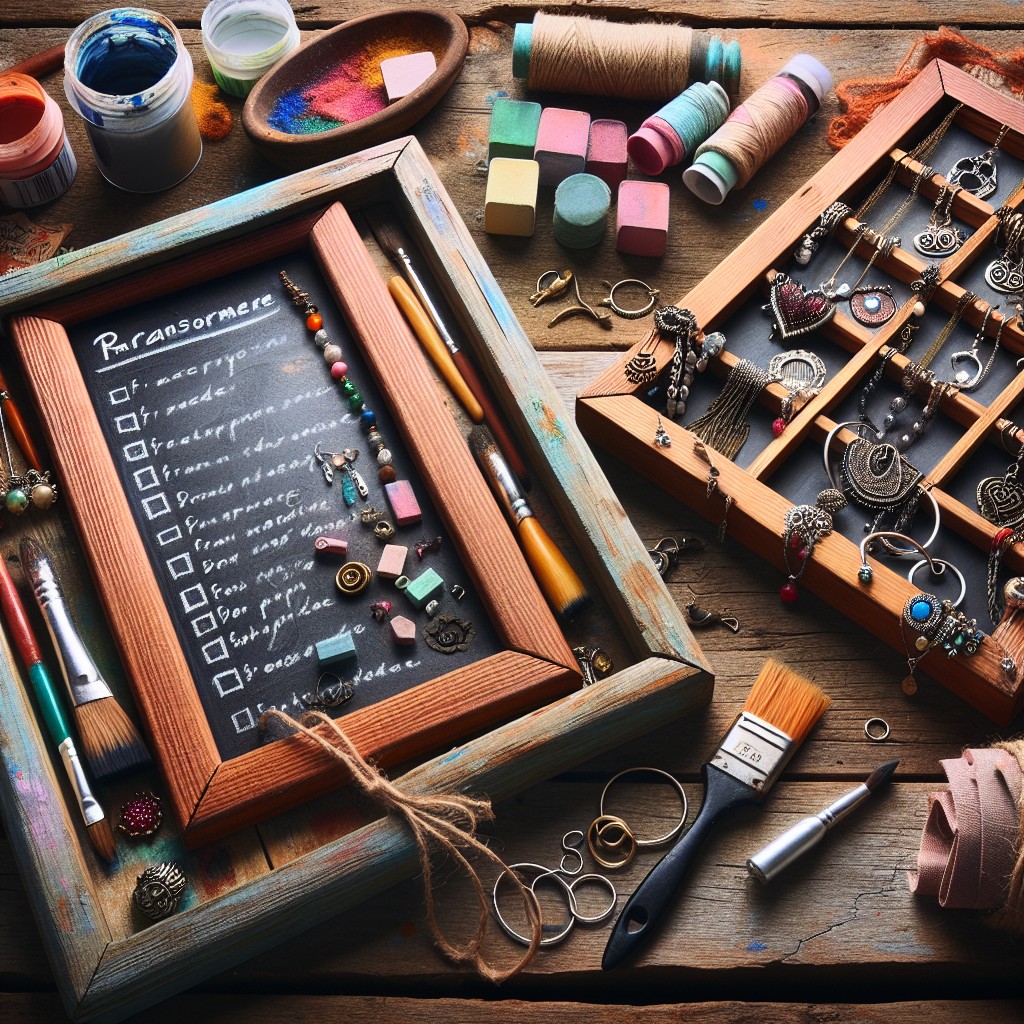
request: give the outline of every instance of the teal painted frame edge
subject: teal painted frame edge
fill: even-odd
[[[402,778],[410,787],[470,790],[500,800],[709,702],[714,678],[654,566],[544,372],[529,342],[416,140],[410,137],[292,176],[0,279],[0,316],[64,299],[80,290],[156,264],[194,248],[224,241],[336,198],[355,203],[390,189],[451,304],[470,326],[474,354],[591,569],[639,660],[604,680],[426,762]],[[123,939],[110,936],[73,828],[48,747],[37,726],[11,651],[0,637],[0,746],[5,768],[0,784],[0,807],[68,1011],[75,1019],[116,1021],[278,943],[417,872],[415,845],[403,826],[389,819],[377,821],[218,897]],[[57,904],[74,912],[58,923]]]

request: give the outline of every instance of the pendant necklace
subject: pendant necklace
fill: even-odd
[[[1003,124],[1000,128],[994,143],[983,153],[959,159],[946,175],[949,185],[957,185],[983,200],[997,191],[997,167],[995,161],[995,154],[1009,129],[1009,125]]]
[[[918,252],[930,259],[943,259],[955,253],[963,245],[964,238],[959,228],[953,224],[952,211],[952,204],[957,193],[962,190],[962,186],[944,184],[938,194],[926,228],[914,236],[913,245]]]
[[[995,233],[995,243],[1000,255],[985,268],[985,281],[994,291],[1013,296],[1024,296],[1024,213],[1012,211],[1004,206],[997,212],[1000,222]]]
[[[976,502],[980,514],[995,526],[1014,529],[1024,523],[1024,482],[1019,479],[1021,464],[1024,459],[1024,448],[1016,438],[1018,431],[1015,425],[1011,424],[1002,431],[1003,448],[1007,447],[1008,440],[1018,445],[1018,454],[1001,476],[992,476],[981,479],[976,490]]]

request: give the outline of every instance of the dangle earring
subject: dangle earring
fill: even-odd
[[[725,348],[726,340],[719,331],[704,336],[691,310],[674,306],[664,306],[654,313],[655,326],[662,337],[675,337],[675,347],[670,366],[666,395],[666,413],[673,420],[684,415],[695,372],[704,372],[711,357],[719,354]]]
[[[20,515],[32,507],[43,511],[53,505],[57,497],[56,486],[50,481],[50,470],[40,472],[32,467],[22,474],[15,474],[11,451],[8,440],[5,420],[3,414],[3,404],[9,400],[7,391],[0,391],[0,432],[7,464],[2,467],[2,494],[5,508],[11,515]]]
[[[962,185],[943,184],[938,194],[926,228],[914,236],[913,245],[918,252],[930,259],[943,259],[955,253],[962,246],[964,239],[960,229],[953,224],[952,205],[956,194],[962,190]]]
[[[993,348],[986,363],[982,364],[979,353],[981,343],[985,336],[986,327],[991,316],[1000,307],[988,306],[978,331],[975,336],[971,349],[955,352],[950,357],[950,362],[954,375],[954,382],[961,392],[970,392],[979,387],[988,376],[1000,346],[1002,332],[1008,317],[1001,317],[994,338]],[[957,369],[964,362],[971,362],[977,368],[973,374],[964,369]]]
[[[945,176],[950,185],[956,185],[980,199],[985,199],[997,191],[997,167],[995,161],[995,154],[1009,129],[1009,125],[1003,124],[1000,128],[994,143],[984,153],[959,159]]]
[[[793,605],[800,595],[796,584],[803,574],[812,556],[816,543],[830,534],[833,528],[833,516],[848,503],[840,491],[834,488],[826,488],[819,493],[814,505],[798,505],[791,508],[785,514],[782,534],[783,546],[783,557],[788,577],[780,590],[780,598],[785,605]]]
[[[1001,477],[993,476],[983,478],[979,483],[976,490],[976,504],[981,515],[996,526],[1013,528],[1024,522],[1024,482],[1019,479],[1021,463],[1024,458],[1024,445],[1018,445],[1018,452],[1014,460],[1007,468]],[[1010,423],[1002,432],[1003,446],[1018,433],[1016,426]]]

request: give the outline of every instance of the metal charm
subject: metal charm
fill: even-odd
[[[308,710],[324,711],[330,708],[341,706],[353,698],[355,684],[345,680],[333,673],[323,673],[318,677],[314,692],[300,696],[300,700]]]
[[[816,353],[801,348],[778,353],[771,358],[768,365],[768,373],[790,392],[804,388],[819,389],[824,384],[827,374],[825,364]]]
[[[653,442],[657,447],[666,448],[671,447],[672,443],[671,439],[664,427],[660,417],[658,417],[658,422]]]
[[[892,295],[892,287],[887,285],[868,291],[859,291],[851,296],[849,304],[851,314],[854,319],[865,326],[872,327],[879,326],[888,322],[895,314],[898,307]]]
[[[962,190],[962,186],[953,184],[944,184],[938,194],[926,228],[913,237],[913,244],[916,250],[930,259],[941,259],[953,254],[962,246],[964,238],[959,228],[954,225],[951,210],[956,193]]]
[[[572,648],[572,652],[579,663],[582,675],[582,686],[588,687],[607,675],[614,669],[612,660],[603,649],[591,646],[580,645]]]
[[[674,568],[681,554],[691,554],[703,551],[704,545],[699,538],[691,536],[685,536],[678,539],[671,537],[661,538],[653,548],[647,550],[659,575],[664,579],[672,568]]]
[[[365,563],[357,562],[348,562],[339,569],[336,578],[336,585],[339,591],[347,596],[353,596],[362,592],[368,585],[372,575],[370,569]]]
[[[658,303],[659,289],[652,288],[640,279],[625,279],[612,285],[606,280],[601,283],[610,290],[608,296],[597,303],[602,307],[609,307],[619,317],[630,320],[642,318],[654,310]],[[647,292],[648,300],[643,306],[633,309],[629,309],[619,306],[615,300],[615,290],[629,286],[637,286]]]
[[[475,630],[471,623],[451,615],[439,615],[424,627],[423,635],[427,645],[439,653],[450,654],[467,650],[470,643],[475,636]]]
[[[804,266],[808,264],[818,249],[821,242],[832,234],[837,226],[847,217],[852,215],[851,208],[841,202],[834,202],[820,215],[819,222],[808,233],[804,235],[800,243],[794,251],[793,258],[799,264]]]
[[[159,921],[171,915],[177,909],[181,895],[187,883],[186,876],[174,862],[164,862],[156,866],[149,867],[138,878],[132,896],[133,903],[143,915],[153,921]]]
[[[736,635],[740,630],[739,620],[734,616],[704,609],[697,605],[695,597],[684,607],[688,624],[695,629],[704,629],[720,624],[724,626]]]
[[[658,343],[657,335],[645,340],[637,351],[626,363],[624,369],[624,375],[631,384],[644,385],[654,381],[658,373],[658,368],[654,356]]]
[[[654,318],[656,328],[662,337],[674,337],[675,347],[670,367],[669,380],[666,391],[666,413],[673,420],[684,413],[698,358],[694,343],[699,331],[696,319],[690,310],[674,306],[666,306],[656,311]]]
[[[535,308],[549,299],[559,296],[568,288],[573,279],[573,272],[567,268],[561,275],[555,270],[548,270],[537,279],[535,292],[530,296],[530,300]],[[544,279],[554,275],[554,281],[548,286],[543,286]]]
[[[994,157],[1009,127],[1004,123],[991,147],[983,153],[958,160],[947,174],[946,178],[950,185],[958,185],[964,190],[981,199],[985,199],[997,190],[997,169]]]
[[[771,282],[768,305],[761,307],[764,311],[772,314],[774,318],[770,341],[778,331],[781,342],[817,330],[833,319],[837,303],[819,290],[806,291],[803,286],[783,273],[777,273]]]

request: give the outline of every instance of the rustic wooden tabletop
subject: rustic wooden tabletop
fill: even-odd
[[[522,976],[498,989],[441,960],[426,935],[420,881],[407,883],[144,1014],[147,1021],[422,1020],[539,1021],[590,1016],[604,1021],[867,1020],[1020,1020],[1020,947],[975,913],[946,911],[910,894],[905,873],[915,864],[929,794],[942,782],[938,761],[998,738],[994,725],[927,679],[912,703],[899,692],[904,660],[813,598],[783,613],[777,572],[730,541],[718,544],[712,527],[609,456],[600,456],[609,481],[645,542],[687,534],[703,541],[703,551],[681,560],[667,582],[681,608],[691,601],[738,617],[740,632],[712,629],[697,637],[718,679],[706,713],[665,727],[500,805],[490,832],[506,861],[556,861],[563,833],[589,824],[606,780],[622,769],[646,764],[675,774],[695,807],[700,801],[699,769],[735,715],[766,657],[776,656],[822,685],[835,701],[763,809],[739,815],[713,838],[662,932],[640,960],[611,974],[598,968],[610,926],[580,927],[562,946],[541,952]],[[489,103],[498,95],[523,95],[510,70],[511,23],[532,18],[532,8],[458,1],[454,6],[470,25],[470,56],[449,95],[415,130],[566,402],[637,336],[626,321],[606,332],[579,319],[548,330],[549,309],[527,301],[539,273],[571,265],[593,297],[603,280],[642,277],[670,298],[681,296],[831,156],[824,133],[837,108],[834,95],[792,144],[720,208],[699,205],[672,174],[672,224],[668,252],[661,261],[624,257],[609,242],[571,256],[551,238],[550,204],[541,206],[533,239],[490,237],[482,231]],[[713,6],[626,0],[602,12],[635,19],[644,11],[711,28],[742,43],[744,96],[799,51],[818,55],[837,80],[891,72],[920,33],[955,20],[976,41],[1003,50],[1019,46],[1019,7],[1008,0],[987,0],[969,10],[945,0],[904,2],[882,10],[875,4],[730,0]],[[35,215],[48,221],[74,223],[69,243],[79,248],[269,181],[283,173],[254,150],[237,119],[241,106],[229,100],[237,121],[225,140],[207,143],[199,168],[181,185],[155,196],[126,195],[109,186],[97,172],[77,117],[66,120],[80,162],[78,179],[68,195]],[[62,1011],[8,842],[0,834],[0,1020],[61,1020]],[[746,856],[799,817],[816,812],[888,757],[901,761],[895,784],[770,888],[758,888],[743,869]],[[0,9],[0,69],[65,39],[72,28],[103,5],[71,0],[66,8],[31,0]],[[621,798],[631,817],[653,831],[673,813],[662,788],[641,784],[624,787]],[[182,30],[201,80],[212,80],[199,40],[200,1],[174,0],[158,5]],[[379,6],[358,0],[349,6],[313,2],[295,8],[305,36]],[[565,103],[636,126],[649,111],[641,106],[577,96]],[[471,914],[468,894],[452,879],[437,896],[446,922]],[[647,850],[613,879],[622,900],[653,865],[657,854]],[[890,723],[891,736],[884,745],[867,742],[863,722],[877,715]],[[59,72],[44,81],[65,108]]]

